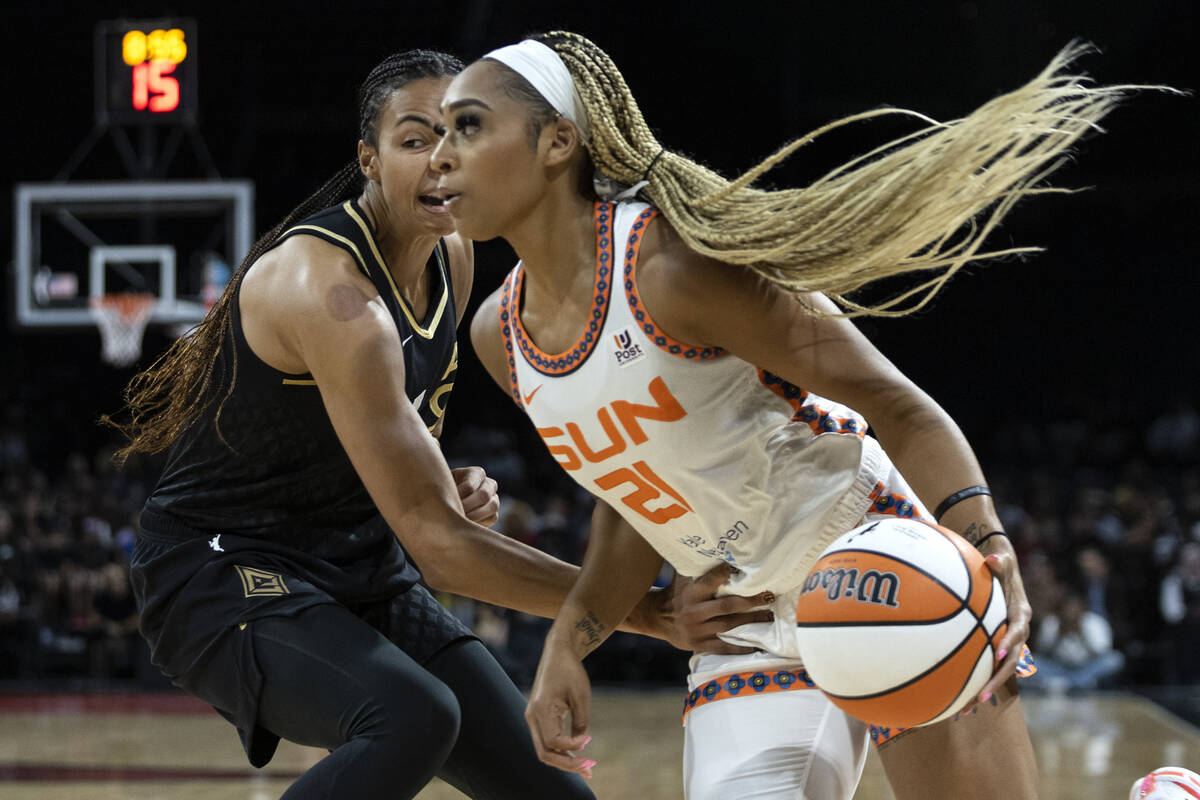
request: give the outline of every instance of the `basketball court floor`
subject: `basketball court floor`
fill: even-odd
[[[191,698],[172,694],[0,695],[0,800],[267,800],[278,797],[295,777],[325,753],[284,743],[269,766],[258,772],[247,765],[234,730],[210,709]],[[1145,699],[1127,694],[1098,694],[1086,696],[1025,696],[1024,701],[1039,763],[1043,800],[1124,800],[1134,779],[1161,765],[1200,766],[1200,731]],[[592,784],[600,800],[667,800],[681,797],[681,696],[677,691],[598,691],[594,697],[591,755],[598,763]],[[877,758],[872,753],[856,798],[863,800],[892,800]],[[435,783],[422,793],[419,800],[452,800],[464,797],[446,784]]]

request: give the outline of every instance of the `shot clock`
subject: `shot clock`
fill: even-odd
[[[197,107],[196,74],[197,51],[195,21],[183,18],[166,18],[150,20],[111,20],[97,23],[95,37],[96,89],[96,119],[100,124],[168,123],[194,122]]]

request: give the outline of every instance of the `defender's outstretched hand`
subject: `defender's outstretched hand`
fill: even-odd
[[[774,613],[761,607],[774,602],[774,597],[768,591],[749,598],[733,595],[717,596],[718,591],[736,570],[724,562],[698,578],[692,579],[677,575],[668,589],[664,592],[662,614],[669,627],[664,638],[680,649],[696,652],[726,654],[751,653],[754,649],[730,644],[720,639],[717,634],[747,623],[772,621]]]

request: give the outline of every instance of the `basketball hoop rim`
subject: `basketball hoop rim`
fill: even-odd
[[[133,323],[144,317],[148,318],[158,302],[158,297],[151,293],[129,292],[115,292],[97,296],[90,297],[88,301],[89,308],[95,313],[102,309],[115,310],[124,322]]]
[[[140,355],[144,333],[159,300],[153,293],[119,292],[90,297],[88,301],[89,309],[99,331],[102,343],[102,359],[115,366],[123,367],[132,365]]]

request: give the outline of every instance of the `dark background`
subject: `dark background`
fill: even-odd
[[[532,31],[565,27],[588,35],[615,57],[659,139],[729,174],[748,168],[789,139],[836,117],[885,104],[910,107],[940,118],[954,118],[1031,77],[1074,37],[1099,47],[1079,65],[1103,83],[1163,83],[1194,90],[1195,3],[1190,0],[1127,2],[744,3],[663,2],[578,4],[558,2],[233,3],[45,2],[5,10],[3,183],[50,180],[92,127],[92,30],[98,19],[188,16],[197,20],[200,130],[222,177],[256,181],[256,233],[269,227],[353,154],[356,136],[355,88],[374,63],[390,52],[418,46],[446,49],[468,60]],[[930,310],[905,320],[867,322],[863,327],[895,362],[950,410],[982,449],[1002,420],[1091,414],[1118,403],[1132,415],[1151,416],[1176,397],[1196,398],[1196,297],[1197,100],[1146,92],[1129,100],[1054,179],[1058,185],[1092,188],[1076,195],[1039,198],[1020,207],[990,244],[1044,246],[1042,255],[973,268],[953,282]],[[34,462],[53,470],[70,450],[95,448],[111,437],[92,421],[119,406],[118,390],[133,372],[102,365],[95,330],[54,333],[13,330],[11,323],[0,330],[0,394],[24,426],[50,432],[35,444]],[[770,178],[775,185],[801,183],[856,152],[907,130],[900,122],[855,126],[803,149]],[[449,440],[464,420],[513,421],[512,409],[467,355],[451,407]],[[503,242],[479,246],[476,300],[496,286],[514,258]],[[73,179],[122,178],[110,143],[99,144]],[[199,165],[185,146],[172,167],[172,178],[201,177]],[[163,333],[150,330],[142,363],[168,343]],[[11,220],[12,192],[2,193],[0,219]],[[0,245],[11,253],[11,222]],[[11,304],[11,279],[4,281],[5,300]]]
[[[494,2],[73,2],[42,0],[3,8],[3,140],[0,247],[11,253],[12,183],[51,181],[93,128],[92,31],[99,20],[191,17],[197,22],[190,55],[198,72],[200,132],[219,177],[252,179],[256,186],[256,233],[264,232],[354,155],[357,132],[356,86],[390,52],[416,47],[447,49],[468,61],[530,32],[564,27],[588,35],[615,58],[661,142],[731,175],[752,166],[787,141],[836,118],[883,105],[908,107],[942,119],[955,118],[1028,80],[1075,37],[1099,48],[1078,65],[1103,83],[1152,83],[1197,90],[1195,0],[916,3]],[[1118,646],[1126,656],[1125,685],[1195,687],[1154,697],[1200,724],[1200,591],[1183,623],[1164,621],[1156,603],[1164,576],[1178,574],[1178,553],[1200,538],[1200,393],[1196,369],[1197,99],[1145,91],[1130,98],[1055,176],[1055,184],[1086,190],[1028,200],[990,239],[990,247],[1042,246],[1045,253],[966,269],[927,310],[906,319],[863,321],[866,334],[962,424],[981,459],[1018,554],[1036,619],[1055,612],[1066,586],[1079,587],[1079,554],[1100,548]],[[0,673],[16,652],[14,676],[106,676],[93,618],[121,619],[122,607],[100,608],[104,595],[59,591],[67,577],[86,579],[96,564],[119,565],[133,538],[133,519],[157,473],[157,459],[138,460],[117,476],[106,460],[117,437],[95,421],[120,407],[120,390],[135,371],[103,364],[96,330],[24,331],[12,327],[11,267],[0,284],[0,529],[0,558],[7,538],[20,552],[8,570],[22,594],[14,635],[0,631]],[[443,442],[453,463],[485,463],[512,503],[503,531],[577,561],[586,540],[587,502],[556,466],[511,401],[486,378],[465,341]],[[888,120],[852,126],[803,148],[769,178],[774,185],[800,185],[859,153],[911,130],[910,123]],[[594,677],[678,681],[683,653],[616,636],[588,662]],[[518,681],[528,681],[547,625],[515,614],[508,624],[505,663]],[[514,257],[503,241],[477,245],[476,302],[497,286]],[[75,181],[127,178],[108,139],[71,176]],[[199,179],[207,166],[184,145],[167,177]],[[144,367],[169,344],[166,330],[151,327],[140,364]],[[127,659],[124,674],[154,680],[143,656],[140,671]],[[484,628],[486,608],[467,605],[477,629]],[[110,527],[117,547],[95,548]]]

